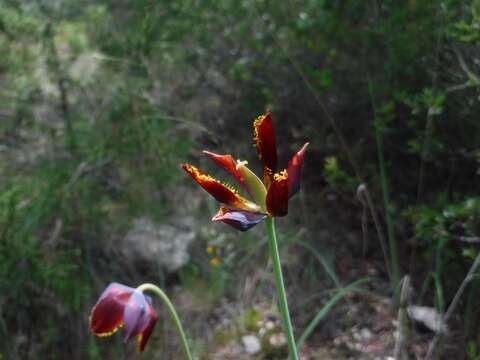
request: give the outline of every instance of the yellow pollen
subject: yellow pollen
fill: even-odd
[[[274,174],[274,179],[275,181],[279,181],[286,180],[288,178],[288,174],[286,170],[284,170],[278,173]]]
[[[220,181],[207,174],[202,173],[199,169],[189,164],[186,165],[187,171],[188,171],[194,174],[196,178],[197,178],[201,181],[215,182],[221,184],[227,188],[235,194],[238,194],[238,191],[230,185]]]
[[[140,333],[137,337],[137,341],[136,346],[137,352],[141,352],[141,345],[143,337],[142,333],[141,335]]]
[[[193,166],[189,165],[188,166],[188,171],[192,172],[198,178],[204,181],[214,181],[218,182],[219,181],[215,179],[209,175],[203,173],[197,168]]]
[[[226,183],[222,182],[221,184],[227,188],[235,194],[238,194],[238,192],[235,188],[230,185]],[[216,181],[220,183],[217,179]]]
[[[123,327],[123,324],[121,324],[113,329],[112,331],[103,333],[94,333],[95,336],[102,337],[107,337],[112,335],[118,331],[119,329]]]
[[[254,128],[254,135],[253,139],[254,141],[254,145],[257,149],[258,150],[260,159],[262,159],[260,151],[260,141],[258,133],[258,125],[259,127],[261,123],[266,117],[266,115],[261,115],[255,119],[253,124]]]
[[[197,174],[197,177],[202,180],[205,181],[217,181],[217,182],[219,181],[215,179],[208,175],[204,174]]]
[[[257,126],[265,119],[267,115],[265,114],[258,116],[254,121],[254,126],[256,129],[256,125]]]

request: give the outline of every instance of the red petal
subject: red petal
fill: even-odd
[[[92,310],[90,320],[90,328],[93,334],[100,336],[108,336],[112,334],[116,331],[123,325],[123,315],[125,306],[134,290],[135,289],[118,283],[111,283],[102,294]]]
[[[192,165],[188,164],[181,164],[182,168],[202,187],[213,196],[216,200],[220,202],[236,208],[248,211],[259,211],[259,206],[251,202],[240,196],[237,192],[223,184],[219,181],[208,175]]]
[[[260,222],[265,219],[267,215],[262,213],[258,213],[229,209],[221,206],[218,212],[212,219],[212,221],[220,221],[225,223],[241,231],[246,231]]]
[[[272,182],[268,190],[266,199],[266,203],[267,209],[270,215],[277,217],[283,216],[287,215],[288,211],[288,201],[289,197],[288,182],[288,175],[285,169],[284,171],[274,174]]]
[[[125,307],[124,314],[124,325],[125,329],[124,338],[124,343],[133,337],[137,336],[139,337],[138,348],[142,352],[158,317],[150,302],[142,292],[135,290]],[[145,329],[149,329],[148,336],[144,335]]]
[[[147,308],[147,312],[149,313],[148,320],[145,327],[139,335],[137,339],[137,348],[139,352],[142,352],[152,333],[155,326],[157,319],[158,321],[158,316],[157,314],[151,305]]]
[[[288,176],[288,183],[289,197],[293,196],[299,190],[302,171],[303,169],[303,161],[305,152],[309,144],[307,141],[303,146],[291,159],[288,164],[287,170]]]
[[[240,185],[245,186],[245,182],[243,177],[241,173],[237,170],[236,165],[237,165],[235,159],[230,155],[222,155],[216,154],[212,152],[206,151],[204,150],[203,152],[218,165],[226,171],[232,176],[233,176]]]
[[[254,142],[263,165],[264,180],[267,188],[273,179],[273,175],[276,171],[277,167],[277,157],[276,144],[274,132],[271,117],[271,113],[267,112],[266,114],[260,116],[254,120]]]

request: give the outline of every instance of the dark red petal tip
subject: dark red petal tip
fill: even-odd
[[[152,333],[156,323],[158,319],[158,316],[152,306],[148,306],[147,310],[149,314],[149,318],[145,328],[143,330],[139,335],[137,338],[137,350],[142,353]]]
[[[92,310],[90,318],[90,329],[92,333],[98,336],[109,336],[118,330],[123,324],[123,315],[125,306],[134,290],[135,289],[118,283],[111,283],[104,291],[95,305]]]
[[[253,125],[254,129],[254,143],[263,164],[264,181],[268,187],[273,178],[273,174],[276,172],[277,166],[277,154],[275,136],[272,123],[271,114],[272,113],[269,112],[256,118]]]
[[[245,231],[251,228],[266,218],[267,214],[235,210],[221,207],[217,213],[212,219],[212,221],[220,221],[225,223],[231,226],[240,231]]]
[[[302,147],[291,159],[288,164],[287,170],[288,176],[288,183],[289,197],[293,196],[299,190],[301,181],[301,176],[303,168],[303,161],[305,153],[309,144],[307,141]]]
[[[286,170],[284,170],[281,172],[273,175],[273,180],[268,190],[266,200],[266,206],[269,214],[275,217],[279,217],[287,215],[288,211],[288,201],[289,197],[288,182],[288,174]]]
[[[212,152],[204,150],[203,153],[204,153],[219,166],[221,167],[233,177],[240,185],[245,186],[245,182],[241,173],[237,170],[236,165],[237,165],[235,160],[232,156],[227,154],[223,155],[216,154]]]

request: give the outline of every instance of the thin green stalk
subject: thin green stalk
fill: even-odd
[[[167,309],[170,314],[178,332],[180,336],[181,340],[182,348],[184,352],[187,359],[192,360],[193,359],[191,353],[186,336],[178,316],[173,305],[166,294],[160,288],[153,284],[147,283],[141,285],[136,289],[142,292],[146,291],[150,291],[154,293],[161,300],[163,304]]]
[[[286,334],[289,352],[289,359],[294,360],[298,360],[299,358],[292,327],[284,283],[283,278],[276,234],[274,220],[271,216],[266,219],[267,232],[268,234],[268,240],[270,255],[273,265],[275,280],[279,298],[279,304]]]
[[[313,332],[317,326],[325,317],[336,304],[351,292],[358,290],[358,286],[370,280],[367,278],[363,278],[350,284],[345,287],[339,288],[335,295],[329,300],[315,316],[311,321],[301,336],[298,341],[298,347],[299,349]]]
[[[372,85],[369,81],[369,89],[374,115],[374,129],[377,148],[377,153],[380,171],[380,178],[386,219],[388,243],[389,247],[391,270],[390,268],[392,288],[396,299],[399,300],[399,290],[398,286],[400,279],[400,270],[398,254],[398,247],[395,235],[395,231],[391,211],[389,195],[388,180],[386,171],[384,154],[382,126],[379,117],[378,119],[373,93]]]
[[[395,293],[397,291],[397,287],[400,275],[398,257],[397,244],[395,236],[394,226],[391,214],[390,202],[389,195],[388,182],[386,173],[385,164],[383,145],[381,131],[379,128],[380,125],[378,123],[374,125],[377,145],[378,158],[380,170],[380,176],[385,212],[386,219],[388,240],[390,253],[390,257],[392,280],[392,287]]]
[[[342,289],[343,287],[338,278],[333,267],[331,266],[325,256],[319,252],[312,246],[308,243],[298,239],[294,241],[296,245],[297,244],[303,247],[307,250],[311,252],[315,258],[319,261],[322,266],[327,274],[331,279],[335,285],[338,289]]]

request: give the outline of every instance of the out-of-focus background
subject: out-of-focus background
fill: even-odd
[[[147,282],[157,283],[173,298],[198,359],[285,359],[285,340],[281,333],[273,276],[268,257],[263,223],[244,234],[210,220],[218,205],[179,168],[179,162],[190,162],[226,181],[227,177],[201,154],[202,149],[231,154],[261,171],[252,138],[252,120],[267,109],[272,109],[280,160],[284,165],[305,141],[309,141],[301,193],[291,200],[288,217],[277,220],[286,283],[295,329],[305,359],[384,359],[394,354],[396,329],[403,329],[402,359],[423,358],[434,334],[443,331],[440,321],[477,255],[480,241],[480,102],[480,0],[294,0],[282,1],[260,0],[171,1],[163,0],[0,0],[0,359],[99,359],[135,357],[134,344],[122,345],[121,335],[98,339],[88,333],[88,312],[111,280],[134,286]],[[480,359],[480,279],[472,277],[455,308],[439,346],[441,358]],[[161,319],[143,355],[149,359],[182,359],[178,339],[167,313],[156,303]],[[399,307],[400,279],[410,274],[410,294]]]

